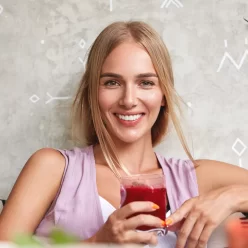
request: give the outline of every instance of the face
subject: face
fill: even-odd
[[[160,87],[158,78],[149,55],[141,46],[133,42],[127,42],[120,45],[111,52],[104,62],[101,73],[99,92],[99,103],[102,117],[113,139],[128,143],[132,143],[141,139],[151,139],[151,129],[156,120],[162,105],[164,105],[163,98],[163,94]]]

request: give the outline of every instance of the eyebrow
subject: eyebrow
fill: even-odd
[[[100,78],[107,77],[112,77],[116,78],[123,79],[123,76],[119,74],[107,72],[108,73],[104,73],[100,75]],[[137,78],[152,77],[159,77],[154,73],[142,73],[135,76]]]

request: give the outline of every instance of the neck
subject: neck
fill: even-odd
[[[131,174],[139,174],[150,173],[153,171],[157,170],[159,166],[158,165],[156,154],[154,153],[152,145],[151,138],[145,138],[147,139],[142,139],[137,141],[133,143],[126,143],[118,141],[119,142],[115,141],[116,150],[120,161],[128,170]],[[94,148],[95,152],[95,155],[96,163],[105,164],[106,164],[106,162],[103,156],[101,149],[99,145],[98,145]]]
[[[117,153],[119,157],[120,160],[128,170],[131,174],[137,174],[146,172],[151,170],[157,167],[157,161],[151,142],[137,141],[137,142],[129,144],[122,145],[120,146],[116,146]]]

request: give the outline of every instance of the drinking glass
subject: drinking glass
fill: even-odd
[[[161,220],[165,220],[166,214],[167,200],[167,196],[165,182],[165,176],[161,174],[140,174],[136,175],[126,176],[121,178],[121,206],[124,206],[129,203],[136,201],[150,201],[158,205],[160,209],[154,210],[156,211],[150,212],[138,213],[131,216],[130,217],[140,214],[149,214],[157,217],[161,219]],[[162,227],[160,228],[142,225],[144,226],[138,226],[137,231],[156,232],[158,236],[163,236],[167,234],[167,227]]]

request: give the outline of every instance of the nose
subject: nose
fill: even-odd
[[[125,109],[130,109],[136,106],[137,106],[137,99],[135,86],[132,84],[128,85],[125,85],[124,89],[123,90],[122,96],[119,102],[119,103],[121,106],[127,108]]]

